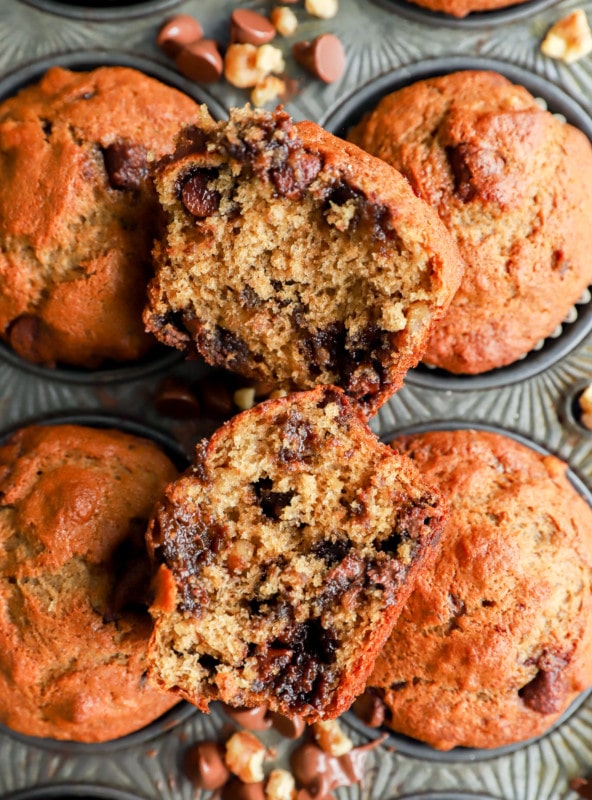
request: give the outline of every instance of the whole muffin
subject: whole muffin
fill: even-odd
[[[441,538],[441,548],[435,561],[418,577],[416,586],[375,666],[367,684],[383,697],[387,707],[387,723],[392,729],[444,750],[459,746],[491,748],[529,739],[545,732],[567,708],[576,695],[592,683],[592,510],[566,478],[566,465],[555,457],[541,455],[505,436],[482,431],[460,430],[413,435],[396,439],[391,446],[412,458],[423,476],[436,485],[450,504],[450,517]]]
[[[528,0],[406,0],[413,4],[427,9],[431,11],[443,13],[459,18],[466,17],[469,13],[478,12],[484,12],[506,8],[512,6],[519,5]]]
[[[148,174],[148,158],[161,157],[170,150],[179,127],[200,115],[199,108],[189,97],[131,68],[103,67],[88,73],[75,73],[55,66],[37,84],[29,86],[0,105],[0,335],[23,359],[46,365],[65,364],[94,368],[106,361],[131,361],[143,355],[155,341],[145,333],[141,317],[146,285],[151,273],[151,247],[156,230],[158,206]]]
[[[148,653],[151,678],[161,687],[177,692],[204,711],[217,699],[234,706],[261,706],[309,721],[334,717],[346,710],[363,687],[376,657],[412,587],[415,577],[432,555],[447,514],[439,495],[422,479],[413,464],[379,442],[365,424],[359,410],[335,387],[320,387],[263,403],[233,418],[197,448],[195,465],[167,488],[148,530],[148,544],[158,565],[156,597],[151,609],[156,622]]]
[[[23,734],[84,742],[99,742],[123,736],[150,723],[177,702],[177,698],[154,689],[147,681],[145,654],[152,626],[148,611],[150,568],[145,546],[146,523],[158,495],[177,472],[171,462],[152,442],[116,431],[67,426],[23,428],[0,448],[0,722]]]
[[[492,72],[466,71],[420,81],[385,97],[349,134],[353,142],[401,170],[417,194],[435,209],[455,239],[466,264],[463,281],[445,317],[435,327],[424,357],[425,361],[454,373],[476,374],[514,362],[559,325],[592,279],[592,227],[589,222],[592,205],[592,146],[584,134],[542,109],[527,90]]]
[[[208,362],[289,391],[309,389],[319,384],[337,384],[370,415],[399,387],[408,368],[415,365],[423,353],[433,323],[443,315],[459,283],[462,266],[457,249],[435,213],[415,196],[400,174],[387,165],[326,132],[312,122],[294,123],[286,113],[245,110],[231,110],[230,121],[197,125],[185,131],[173,158],[164,159],[155,172],[155,181],[168,226],[155,251],[156,274],[149,288],[149,302],[145,314],[146,325],[164,343],[201,354]]]

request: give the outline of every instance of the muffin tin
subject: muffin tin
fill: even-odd
[[[364,104],[402,79],[407,82],[432,70],[448,71],[470,67],[496,68],[547,99],[550,109],[563,113],[592,135],[592,62],[589,57],[569,67],[542,57],[538,46],[549,24],[579,6],[592,18],[592,0],[533,1],[503,11],[478,14],[457,22],[395,0],[340,0],[339,14],[332,20],[317,20],[305,14],[302,4],[294,7],[302,24],[293,38],[274,42],[287,53],[288,72],[299,84],[286,107],[298,119],[310,118],[337,129],[364,111]],[[458,378],[420,368],[409,374],[406,384],[378,413],[370,425],[381,437],[411,426],[455,425],[494,426],[566,459],[583,494],[589,497],[592,486],[592,435],[580,425],[576,397],[592,379],[592,305],[588,295],[578,307],[576,320],[568,321],[557,337],[499,378]],[[207,0],[79,3],[48,0],[0,0],[0,97],[8,96],[54,63],[80,70],[108,63],[131,65],[174,85],[207,104],[215,117],[248,100],[247,94],[223,82],[201,87],[182,78],[155,45],[157,28],[166,16],[177,11],[198,17],[207,36],[227,42],[227,25],[231,10],[239,5],[265,11],[272,7],[272,0]],[[397,742],[394,736],[368,754],[364,784],[336,791],[340,800],[382,799],[433,800],[575,800],[568,780],[592,772],[592,698],[584,695],[563,721],[544,737],[508,750],[438,753],[421,744]],[[183,704],[149,730],[103,746],[81,745],[35,740],[0,729],[0,797],[15,800],[73,797],[158,800],[192,800],[197,792],[184,776],[180,764],[184,747],[198,739],[218,737],[228,721],[218,707],[208,717]],[[60,414],[114,414],[172,435],[188,454],[198,438],[212,431],[212,420],[176,421],[158,415],[154,402],[158,383],[169,374],[194,379],[208,369],[198,362],[183,362],[177,353],[166,352],[146,363],[92,373],[73,370],[52,371],[25,364],[0,347],[0,434],[37,418]],[[346,47],[347,67],[342,80],[327,86],[308,76],[289,56],[291,42],[336,32]],[[349,714],[343,718],[349,734],[360,745],[373,734]]]

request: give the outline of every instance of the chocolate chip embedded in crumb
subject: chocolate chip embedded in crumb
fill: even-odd
[[[345,53],[342,43],[336,35],[327,33],[319,36],[311,42],[307,41],[296,43],[293,48],[293,54],[296,61],[315,76],[326,83],[336,82],[342,76],[345,69]]]
[[[188,178],[183,185],[181,192],[181,199],[186,209],[194,216],[198,218],[203,218],[216,212],[219,206],[220,200],[220,196],[219,192],[208,188],[208,183],[212,178],[208,171],[196,172]]]
[[[213,741],[201,741],[190,747],[185,751],[183,759],[183,768],[186,775],[193,783],[196,788],[206,790],[215,790],[221,788],[231,776],[224,762],[224,750],[223,746]]]
[[[197,394],[185,380],[170,376],[162,381],[157,388],[154,401],[157,412],[161,415],[175,419],[192,419],[197,417],[200,411],[200,403]]]
[[[246,43],[256,45],[261,45],[269,42],[276,36],[276,31],[272,23],[265,17],[257,12],[246,9],[237,9],[232,12],[231,19],[231,35],[230,39],[232,43]]]
[[[212,83],[219,80],[223,72],[223,61],[216,42],[209,39],[202,39],[182,47],[176,57],[176,67],[184,76],[198,83]]]
[[[105,166],[110,184],[114,189],[125,190],[138,189],[148,176],[147,152],[143,146],[125,142],[116,142],[105,148],[103,152]]]
[[[185,14],[178,14],[171,17],[165,21],[159,30],[157,38],[157,44],[168,57],[174,58],[185,45],[189,45],[203,38],[203,30],[199,22],[192,16]]]
[[[552,714],[559,713],[564,707],[569,693],[567,680],[562,669],[564,663],[548,669],[541,668],[530,682],[520,689],[518,693],[524,704],[537,713],[546,714]]]

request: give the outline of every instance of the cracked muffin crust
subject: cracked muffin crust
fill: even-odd
[[[172,149],[177,130],[199,114],[199,107],[187,96],[131,68],[103,67],[88,73],[76,73],[54,66],[40,81],[0,104],[0,335],[23,359],[49,366],[59,363],[94,369],[106,361],[132,361],[146,353],[156,340],[146,334],[141,318],[146,286],[151,273],[151,250],[159,207],[148,174],[148,157],[160,158]]]
[[[435,326],[423,361],[455,373],[476,374],[514,362],[558,326],[592,280],[592,227],[589,223],[592,201],[589,188],[592,183],[592,146],[583,133],[542,109],[528,91],[494,72],[466,71],[421,81],[386,96],[348,135],[354,143],[398,168],[407,177],[415,191],[435,209],[455,239],[467,266],[462,283],[445,317]]]
[[[318,388],[264,403],[235,417],[197,448],[196,464],[167,489],[148,530],[148,545],[158,566],[155,600],[151,610],[156,622],[148,653],[151,677],[161,688],[173,690],[205,711],[214,699],[236,706],[267,706],[286,715],[303,717],[308,721],[334,717],[346,710],[360,691],[416,577],[431,556],[447,513],[439,495],[423,481],[412,464],[378,441],[364,423],[360,411],[335,387]]]
[[[367,684],[383,698],[388,708],[387,724],[394,730],[444,750],[459,746],[493,748],[539,736],[549,729],[579,693],[592,684],[592,510],[565,476],[566,465],[555,457],[541,455],[508,437],[484,431],[458,430],[404,436],[391,442],[396,450],[412,458],[425,479],[436,485],[450,504],[450,518],[444,530],[437,558],[421,573]]]
[[[174,157],[165,159],[156,169],[155,182],[168,222],[166,233],[155,249],[156,274],[149,288],[149,302],[144,317],[148,328],[167,344],[201,354],[208,362],[289,390],[308,389],[318,384],[338,384],[371,415],[401,385],[405,372],[420,359],[433,322],[443,314],[458,285],[462,268],[455,246],[436,215],[410,189],[398,172],[309,122],[294,124],[286,112],[251,111],[233,109],[229,121],[186,129]]]
[[[146,524],[157,496],[177,472],[172,463],[152,442],[116,431],[60,425],[23,428],[0,447],[0,722],[26,735],[84,742],[101,742],[126,735],[152,722],[178,701],[178,697],[158,691],[147,682],[145,653],[152,626],[148,609],[151,566],[145,548]]]

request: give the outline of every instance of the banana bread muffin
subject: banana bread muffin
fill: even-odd
[[[541,455],[505,436],[483,431],[457,430],[396,438],[392,447],[411,457],[426,479],[435,483],[450,504],[450,518],[441,537],[441,548],[435,561],[420,574],[413,592],[375,666],[367,684],[382,695],[388,708],[387,721],[392,729],[444,750],[459,746],[491,748],[522,741],[544,733],[566,709],[577,694],[592,684],[592,510],[566,478],[566,465],[555,457]]]
[[[145,546],[146,523],[158,494],[176,474],[173,464],[152,442],[119,432],[66,425],[23,428],[0,447],[0,722],[23,734],[84,742],[99,742],[123,736],[150,723],[178,701],[178,697],[158,691],[147,683],[145,653],[153,624],[146,609],[149,601],[150,565]]]
[[[23,359],[50,366],[59,363],[94,369],[106,361],[131,361],[143,355],[156,340],[146,334],[141,318],[146,286],[151,272],[151,250],[158,206],[148,174],[148,157],[160,157],[171,150],[179,127],[199,115],[199,107],[187,96],[131,68],[104,67],[88,73],[75,73],[55,66],[36,84],[0,104],[0,335]]]
[[[427,9],[430,11],[443,13],[458,18],[464,18],[469,14],[475,12],[484,12],[502,9],[512,6],[520,5],[529,0],[406,0],[413,4]]]
[[[454,373],[478,374],[514,362],[558,326],[592,280],[592,226],[588,223],[592,210],[592,146],[583,133],[543,110],[526,90],[494,72],[466,71],[420,81],[383,98],[349,135],[355,143],[401,170],[417,193],[436,210],[457,242],[466,263],[464,278],[448,312],[433,332],[423,360]]]
[[[208,362],[285,389],[306,389],[318,384],[336,384],[361,403],[369,416],[401,385],[405,371],[420,359],[433,322],[443,314],[458,285],[462,267],[456,248],[436,214],[417,198],[398,172],[309,122],[294,124],[286,113],[245,110],[232,110],[229,122],[197,126],[185,131],[175,155],[157,167],[155,183],[169,223],[166,233],[155,249],[156,275],[150,286],[145,323],[164,343],[200,353]]]
[[[271,710],[310,721],[334,717],[347,709],[363,685],[418,573],[430,557],[446,517],[439,494],[422,480],[412,463],[379,442],[364,423],[360,411],[335,387],[321,387],[264,403],[233,418],[197,448],[196,464],[167,489],[148,530],[148,543],[158,565],[156,597],[151,610],[156,622],[148,653],[151,678],[164,689],[171,689],[206,711],[211,701],[221,700],[233,706],[254,707],[266,704]]]

